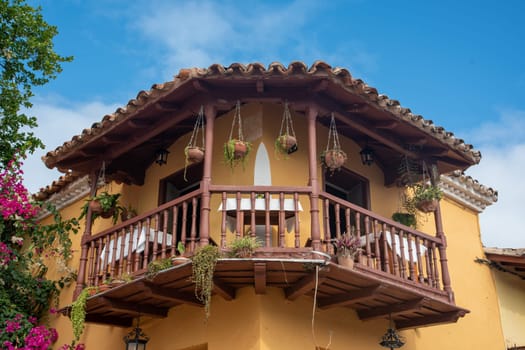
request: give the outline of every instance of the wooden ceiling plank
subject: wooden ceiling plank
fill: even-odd
[[[256,89],[257,93],[263,93],[264,91],[264,84],[263,80],[257,80],[256,85]]]
[[[299,280],[293,285],[285,289],[285,295],[287,299],[292,301],[314,289],[316,282],[316,278],[315,274],[310,274],[305,276]],[[317,280],[318,286],[323,284],[327,277],[327,272],[322,269],[319,273]]]
[[[358,311],[358,315],[361,320],[369,320],[378,318],[382,318],[390,315],[394,315],[405,312],[411,310],[418,310],[423,306],[424,298],[418,298],[401,303],[394,304],[377,307],[365,310]]]
[[[323,309],[328,308],[341,306],[345,306],[359,302],[368,299],[375,297],[378,293],[381,287],[380,285],[372,285],[374,286],[367,287],[360,289],[355,290],[345,293],[333,296],[328,298],[320,299],[318,303],[319,307]]]
[[[394,321],[397,329],[404,329],[435,325],[436,324],[446,323],[457,322],[459,317],[462,317],[467,313],[463,310],[456,310],[458,311],[453,311],[436,315],[431,315],[424,317],[419,317],[411,319],[397,320]]]
[[[156,318],[163,318],[167,317],[168,312],[168,308],[164,308],[156,307],[151,305],[147,305],[141,304],[137,302],[130,303],[124,302],[106,297],[100,297],[100,301],[110,307],[112,311],[119,311],[127,313],[145,315]]]
[[[215,276],[214,281],[214,292],[221,296],[222,297],[226,300],[230,301],[234,299],[235,299],[235,289],[231,287],[226,284],[221,280]]]

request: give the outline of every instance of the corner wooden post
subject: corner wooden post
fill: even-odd
[[[307,109],[308,135],[308,148],[309,170],[309,184],[311,188],[310,201],[311,227],[311,232],[312,246],[314,250],[321,250],[319,211],[319,194],[318,177],[317,166],[316,121],[318,114],[318,108],[310,105]]]
[[[204,160],[203,175],[201,183],[202,194],[201,199],[200,235],[200,246],[204,246],[209,244],[209,235],[210,225],[209,227],[211,193],[209,188],[211,183],[212,154],[213,152],[213,141],[214,121],[216,117],[216,109],[214,105],[208,104],[204,108],[204,112],[206,121],[205,130],[205,145]]]
[[[440,239],[441,243],[438,248],[440,257],[441,272],[443,285],[443,289],[448,293],[449,299],[450,302],[454,302],[454,294],[451,287],[451,283],[448,266],[448,261],[446,251],[447,246],[446,237],[444,232],[440,207],[440,203],[439,202],[434,214],[435,223],[436,231],[436,237]],[[432,164],[431,169],[431,184],[434,186],[438,186],[439,182],[439,175],[436,164]]]
[[[85,286],[86,270],[88,258],[88,243],[85,241],[91,236],[92,224],[92,216],[91,209],[88,205],[87,215],[86,213],[85,229],[82,236],[81,241],[81,252],[78,275],[77,276],[76,286],[73,295],[73,300],[76,300],[78,296],[81,292]],[[98,177],[96,171],[92,171],[90,175],[90,197],[94,197],[96,193],[97,187]]]

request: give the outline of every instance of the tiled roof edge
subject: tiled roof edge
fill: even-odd
[[[440,187],[443,190],[444,194],[473,210],[479,213],[483,211],[488,206],[494,203],[498,200],[498,192],[491,188],[483,185],[471,177],[463,174],[459,170],[450,174],[441,176]]]

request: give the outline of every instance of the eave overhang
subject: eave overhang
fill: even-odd
[[[415,159],[428,161],[437,165],[440,173],[449,173],[455,170],[463,170],[480,161],[480,153],[444,129],[400,106],[399,102],[382,95],[359,79],[354,79],[346,69],[334,68],[323,62],[317,61],[309,69],[303,62],[293,62],[287,68],[279,63],[273,63],[267,68],[258,63],[244,65],[236,63],[227,67],[215,64],[206,69],[182,69],[173,81],[153,85],[149,91],[142,91],[124,107],[118,109],[53,151],[47,153],[43,159],[48,168],[57,168],[63,172],[70,171],[76,175],[82,175],[99,168],[105,163],[107,176],[114,180],[138,184],[143,183],[144,171],[153,161],[155,151],[161,147],[167,147],[183,135],[191,131],[199,108],[204,104],[213,104],[217,109],[219,117],[233,108],[238,99],[242,103],[258,102],[281,103],[288,101],[292,109],[300,114],[313,105],[319,110],[319,122],[327,125],[332,112],[337,117],[339,132],[362,145],[369,144],[376,152],[377,162],[385,172],[385,182],[390,185],[396,181],[396,169],[403,154]]]

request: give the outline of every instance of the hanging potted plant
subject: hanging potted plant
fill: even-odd
[[[414,213],[402,212],[395,212],[392,216],[393,220],[406,226],[411,227],[415,229],[417,226],[417,219],[415,214]]]
[[[224,160],[226,164],[233,168],[240,163],[244,164],[246,158],[250,152],[252,146],[250,142],[245,141],[242,129],[242,121],[240,111],[240,101],[237,101],[235,112],[229,137],[228,141],[224,145]],[[233,138],[233,132],[237,126],[238,134],[237,138]]]
[[[293,127],[293,124],[287,102],[285,102],[283,117],[281,122],[281,126],[279,134],[275,141],[275,148],[276,152],[284,155],[285,157],[289,154],[293,153],[297,151],[297,141]]]
[[[198,249],[192,257],[192,280],[195,284],[195,295],[198,300],[204,304],[206,320],[208,319],[210,314],[210,308],[211,296],[213,289],[213,278],[216,264],[220,256],[219,250],[217,246],[207,245]]]
[[[204,115],[203,106],[201,106],[197,119],[194,126],[193,131],[188,144],[184,149],[185,159],[184,178],[187,182],[186,175],[186,170],[188,165],[202,162],[204,158],[205,146],[205,138],[204,119]],[[201,135],[201,140],[200,145],[198,145],[199,131]]]
[[[416,184],[411,187],[413,192],[413,196],[411,199],[417,209],[425,213],[435,212],[439,201],[442,197],[442,192],[439,187],[428,184]]]
[[[105,191],[91,198],[87,199],[84,205],[81,210],[81,214],[78,219],[81,219],[87,215],[88,209],[91,209],[92,217],[93,220],[98,217],[107,218],[112,218],[114,223],[116,223],[118,219],[120,214],[123,210],[118,201],[120,194],[119,193],[113,194]]]
[[[336,239],[335,243],[337,260],[340,265],[350,268],[353,268],[354,262],[356,256],[361,250],[361,240],[356,236],[352,234],[345,234]]]
[[[334,171],[339,170],[343,166],[347,159],[347,155],[341,148],[336,127],[334,115],[332,112],[329,130],[328,140],[326,148],[321,155],[321,161],[323,166],[328,169],[333,173]]]

